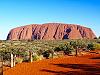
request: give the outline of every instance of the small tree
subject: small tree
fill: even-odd
[[[76,55],[77,57],[78,53],[79,50],[84,48],[85,46],[86,48],[86,44],[83,40],[79,39],[80,40],[75,40],[70,42],[70,45],[73,46],[74,50],[75,48]]]
[[[69,44],[68,44],[64,46],[63,49],[65,55],[69,55],[70,54],[73,49],[74,51],[74,48]]]
[[[62,44],[57,47],[54,48],[54,51],[60,52],[58,51],[63,51],[65,55],[69,55],[70,54],[73,49],[74,51],[74,48],[68,43],[66,44]]]
[[[77,41],[71,41],[70,43],[71,47],[72,45],[75,50],[75,54],[76,52],[75,56],[79,55],[78,54],[78,46]]]

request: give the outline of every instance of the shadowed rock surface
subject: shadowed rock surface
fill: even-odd
[[[47,23],[45,24],[40,24],[42,25],[37,24],[33,24],[20,27],[15,28],[10,31],[7,37],[7,40],[31,40],[38,39],[42,40],[40,39],[51,40],[55,40],[70,39],[83,39],[81,38],[94,39],[92,38],[96,37],[92,30],[89,28],[78,25],[72,24],[55,23]]]

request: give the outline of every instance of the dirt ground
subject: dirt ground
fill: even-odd
[[[9,68],[5,70],[4,71],[3,75],[100,75],[100,54],[97,54],[93,52],[90,53],[82,56],[66,56],[58,58],[50,59],[43,60],[37,61],[30,63],[22,63],[18,64],[14,67],[13,68]]]

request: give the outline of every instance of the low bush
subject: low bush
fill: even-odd
[[[94,43],[90,43],[87,45],[87,49],[90,50],[95,50],[95,46]]]
[[[96,50],[100,50],[100,44],[99,43],[95,43],[94,46]]]
[[[55,51],[59,52],[60,51],[62,50],[58,47],[55,47],[54,50]]]
[[[43,58],[44,57],[47,59],[49,59],[50,52],[49,51],[45,51],[41,54],[43,54]]]
[[[41,58],[37,55],[33,55],[33,61],[41,60]]]
[[[16,57],[16,63],[22,63],[23,62],[23,58],[21,57]]]

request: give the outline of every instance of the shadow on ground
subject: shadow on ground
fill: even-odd
[[[100,57],[96,57],[92,58],[89,59],[96,59],[100,60]]]
[[[53,73],[56,75],[100,75],[100,68],[99,64],[95,64],[95,67],[94,64],[51,64],[57,66],[58,67],[62,67],[62,69],[65,68],[70,68],[74,70],[79,69],[81,70],[77,71],[67,71],[69,72],[65,71],[67,72],[60,71],[56,71],[44,69],[40,70],[43,71]],[[99,66],[99,67],[98,68],[98,66]]]

